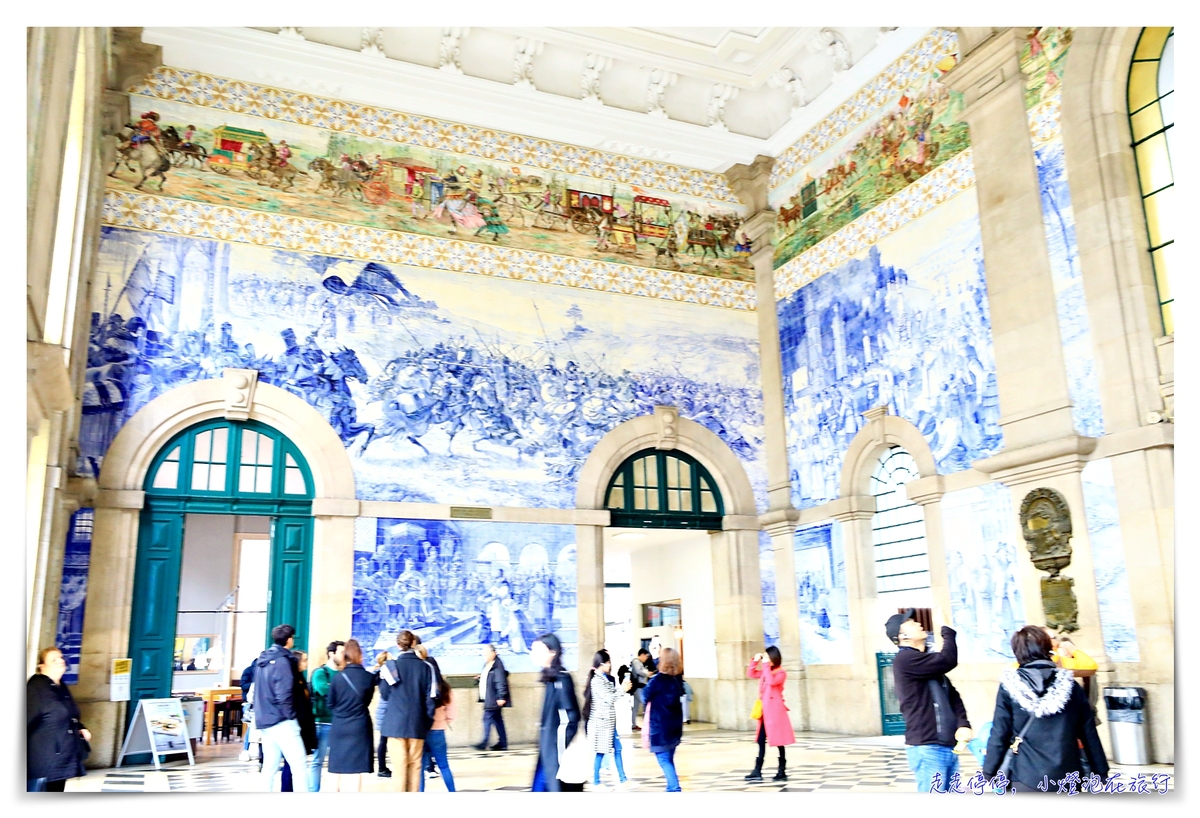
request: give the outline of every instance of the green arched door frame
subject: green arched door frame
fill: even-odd
[[[307,462],[293,442],[276,430],[257,421],[229,421],[221,419],[201,422],[175,435],[153,458],[144,483],[145,502],[139,527],[130,628],[129,655],[133,661],[129,720],[139,699],[170,697],[185,515],[190,513],[271,516],[271,561],[266,643],[271,626],[285,622],[296,627],[295,644],[299,649],[307,645],[313,537],[312,502],[315,485]]]
[[[609,481],[605,494],[605,505],[610,511],[611,526],[617,527],[721,530],[724,513],[724,503],[716,482],[706,468],[692,456],[679,450],[644,449],[630,456],[617,467]]]

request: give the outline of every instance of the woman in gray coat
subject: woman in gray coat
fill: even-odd
[[[345,645],[345,667],[333,677],[325,700],[332,714],[329,741],[328,772],[336,777],[335,791],[361,791],[361,774],[373,772],[374,738],[369,709],[375,690],[375,677],[362,666],[362,653],[360,644],[351,638]]]

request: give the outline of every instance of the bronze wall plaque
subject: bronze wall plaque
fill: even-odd
[[[1072,552],[1070,542],[1072,527],[1068,504],[1060,493],[1050,488],[1038,488],[1027,494],[1021,505],[1020,516],[1022,532],[1034,565],[1040,570],[1048,572],[1050,576],[1041,578],[1041,594],[1047,626],[1065,632],[1077,631],[1078,605],[1073,590],[1073,578],[1059,576],[1060,572],[1070,564]]]
[[[487,507],[468,507],[450,506],[450,517],[453,519],[481,519],[488,520],[492,519],[492,509]]]

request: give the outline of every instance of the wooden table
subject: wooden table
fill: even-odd
[[[227,688],[209,688],[197,690],[196,695],[200,696],[205,702],[204,730],[203,735],[205,745],[212,744],[212,732],[214,717],[214,703],[221,697],[241,696],[242,692],[241,687],[229,687]]]

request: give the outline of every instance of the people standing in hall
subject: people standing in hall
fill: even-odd
[[[591,669],[584,688],[584,703],[582,717],[586,726],[587,735],[594,754],[593,785],[597,789],[601,788],[600,774],[604,760],[610,757],[615,760],[615,767],[620,785],[625,785],[627,781],[622,759],[622,747],[616,729],[616,701],[619,694],[617,683],[611,675],[611,659],[608,651],[601,649],[594,655]],[[627,679],[622,686],[627,689],[631,684]]]
[[[292,650],[297,662],[298,680],[294,696],[295,707],[306,754],[311,757],[318,745],[315,720],[313,714],[310,690],[305,682],[308,664],[307,652],[301,650]],[[293,771],[285,758],[281,778],[281,792],[293,792]],[[306,763],[305,776],[307,778],[308,765]]]
[[[477,678],[479,685],[479,701],[483,703],[483,735],[481,741],[473,747],[478,750],[486,749],[493,724],[497,734],[497,743],[490,749],[498,751],[507,750],[507,738],[502,709],[511,706],[509,698],[508,673],[492,645],[483,645],[482,652],[485,667]]]
[[[379,770],[377,774],[380,778],[391,778],[391,770],[386,766],[387,738],[382,731],[382,726],[387,708],[387,702],[380,695],[376,700],[374,719],[375,731],[379,733],[376,752]],[[383,684],[380,672],[383,665],[390,657],[387,651],[383,651],[376,657],[376,661],[369,671],[373,677],[373,683],[378,687]]]
[[[649,680],[650,673],[646,663],[652,661],[648,650],[641,648],[632,662],[630,668],[632,675],[632,693],[634,698],[633,707],[633,730],[640,730],[637,721],[638,711],[644,707],[643,691]]]
[[[331,683],[334,677],[343,667],[345,642],[339,641],[330,642],[326,649],[326,663],[312,672],[310,680],[311,699],[318,745],[310,760],[309,775],[309,788],[311,792],[319,792],[322,769],[329,751],[329,739],[331,716],[327,698]]]
[[[905,740],[909,765],[914,774],[918,792],[931,792],[936,774],[943,790],[958,769],[958,760],[953,750],[957,740],[966,741],[971,738],[970,724],[961,698],[945,674],[957,667],[956,631],[947,626],[941,626],[942,649],[938,651],[927,650],[926,643],[928,634],[920,623],[914,619],[915,609],[909,608],[906,612],[893,615],[885,624],[886,635],[900,648],[893,661],[895,691],[905,723]],[[940,611],[934,608],[934,628],[942,621]]]
[[[781,655],[777,646],[767,646],[765,654],[756,654],[749,665],[748,677],[759,679],[758,699],[761,709],[757,730],[758,753],[753,771],[744,778],[748,781],[762,781],[762,771],[767,746],[778,747],[778,769],[772,780],[777,781],[787,781],[785,747],[795,743],[795,737],[783,695],[787,672],[781,668]]]
[[[1070,773],[1084,774],[1081,746],[1092,772],[1107,780],[1109,765],[1095,726],[1094,715],[1083,689],[1075,683],[1072,670],[1055,666],[1050,638],[1043,628],[1025,625],[1012,636],[1011,647],[1020,667],[1007,669],[1002,673],[983,770],[984,777],[993,778],[1015,737],[1024,734],[1015,754],[1009,774],[1015,792],[1035,791],[1047,776],[1050,781],[1061,780]]]
[[[84,776],[83,762],[89,753],[90,731],[80,722],[80,712],[68,687],[61,681],[67,666],[60,649],[52,646],[39,651],[36,673],[27,681],[26,705],[27,713],[27,792],[64,792],[67,779]]]
[[[649,681],[644,691],[644,700],[648,710],[649,749],[656,757],[666,779],[666,792],[681,792],[674,761],[675,751],[681,740],[683,723],[680,699],[683,693],[682,683],[680,679],[682,672],[678,652],[671,648],[663,648],[657,666],[657,672]]]
[[[242,692],[243,703],[243,750],[239,757],[241,761],[249,762],[252,758],[249,747],[254,730],[253,721],[253,709],[250,694],[250,690],[253,683],[255,667],[255,663],[253,660],[244,670],[238,682]],[[258,761],[261,771],[262,759],[262,745],[255,739],[257,749]]]
[[[683,696],[681,702],[682,713],[684,724],[690,724],[690,703],[693,699],[695,693],[686,679],[682,679]]]
[[[433,671],[413,650],[419,640],[413,632],[405,629],[397,635],[398,656],[385,662],[381,670],[380,694],[389,705],[383,720],[382,732],[388,739],[388,751],[399,771],[397,791],[416,792],[420,789],[421,769],[425,739],[432,725],[436,700],[430,693],[434,683]]]
[[[580,714],[572,678],[562,666],[562,644],[555,634],[547,633],[539,637],[532,645],[531,656],[535,665],[542,668],[540,679],[544,686],[538,743],[538,754],[532,787],[533,792],[562,792],[562,784],[557,777],[561,755],[574,738],[580,724]]]
[[[295,630],[291,625],[281,624],[272,629],[272,646],[261,653],[255,664],[254,693],[255,723],[263,744],[264,762],[262,770],[265,790],[271,791],[282,759],[286,759],[293,769],[303,770],[307,761],[307,754],[298,718],[296,693],[297,685],[303,688],[304,682],[292,650]],[[300,791],[308,792],[307,777],[299,776]]]
[[[335,780],[334,791],[361,791],[362,774],[373,772],[374,737],[369,709],[375,690],[375,679],[372,673],[364,668],[361,646],[357,640],[351,638],[343,646],[339,641],[337,652],[342,654],[342,670],[333,674],[324,694],[326,707],[330,718],[327,739],[329,773]]]
[[[449,765],[445,732],[456,717],[456,710],[453,698],[453,691],[441,673],[435,658],[429,656],[426,661],[431,665],[434,672],[437,689],[436,704],[432,725],[426,739],[420,790],[425,792],[424,764],[435,760],[448,792],[456,792],[453,775]]]

